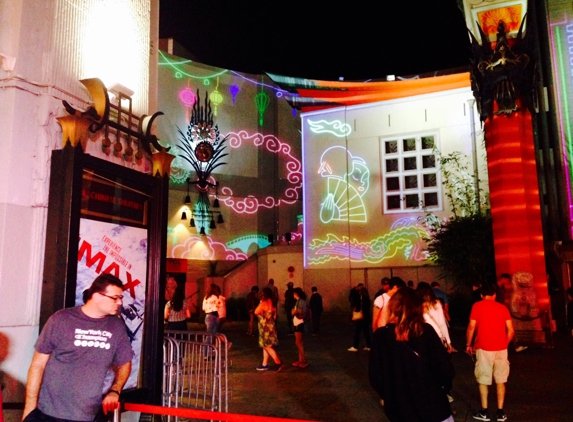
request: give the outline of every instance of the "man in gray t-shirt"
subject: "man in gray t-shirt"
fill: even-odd
[[[63,419],[74,421],[91,421],[102,407],[105,414],[117,407],[121,391],[131,372],[131,361],[133,354],[124,323],[118,316],[122,302],[123,284],[119,279],[109,274],[103,274],[96,278],[87,292],[85,305],[61,310],[50,317],[36,342],[34,356],[28,374],[28,380],[26,388],[26,400],[23,417],[27,422],[42,421],[47,422]],[[106,374],[111,368],[116,376],[111,387],[102,398],[102,390]]]

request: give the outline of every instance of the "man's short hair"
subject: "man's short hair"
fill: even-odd
[[[435,288],[433,287],[435,287],[439,288],[440,286],[440,285],[437,281],[433,281],[432,283],[431,281],[431,287]]]
[[[259,287],[255,285],[255,287],[254,285],[251,289],[252,292],[257,292],[259,291]]]
[[[85,292],[83,296],[84,302],[89,301],[92,297],[94,293],[101,293],[106,290],[107,286],[112,285],[123,289],[123,284],[120,279],[110,274],[105,273],[98,276],[92,283],[89,289]]]
[[[391,277],[388,283],[391,290],[392,289],[396,286],[399,288],[406,287],[406,283],[399,277]]]
[[[384,285],[384,284],[388,284],[388,283],[390,279],[391,278],[385,277],[384,276],[381,280],[381,284]]]
[[[314,285],[311,289],[312,292],[317,292],[317,287],[315,286]]]
[[[481,291],[480,292],[482,296],[493,296],[496,292],[495,286],[493,284],[487,283],[481,287]]]

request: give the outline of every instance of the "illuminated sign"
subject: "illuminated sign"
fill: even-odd
[[[320,206],[320,220],[325,224],[335,221],[349,221],[355,223],[363,223],[367,222],[366,210],[363,199],[364,194],[368,191],[370,180],[370,171],[362,158],[354,156],[342,146],[336,146],[327,149],[320,158],[320,166],[318,172],[326,181],[326,196]]]
[[[339,120],[329,121],[325,120],[313,121],[309,119],[307,120],[309,124],[311,132],[318,134],[323,133],[328,133],[334,135],[334,136],[343,138],[349,135],[352,131],[350,125]]]

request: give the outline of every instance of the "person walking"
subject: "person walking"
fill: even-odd
[[[249,315],[249,323],[247,333],[250,336],[254,336],[254,331],[255,323],[254,325],[255,317],[254,311],[257,307],[259,303],[259,286],[252,286],[251,290],[247,296],[246,303],[247,311]]]
[[[389,302],[392,296],[402,287],[406,287],[406,283],[399,277],[392,277],[388,282],[388,290],[376,298],[373,303],[372,322],[372,332],[375,332],[378,328],[386,325],[388,318],[388,309],[386,306]]]
[[[357,352],[360,344],[360,335],[363,331],[366,343],[364,349],[365,351],[369,351],[371,347],[370,324],[371,324],[370,319],[371,306],[368,291],[365,287],[362,287],[359,292],[359,296],[354,298],[353,309],[354,335],[353,346],[347,350],[351,352]]]
[[[35,345],[35,350],[28,373],[23,419],[27,422],[92,421],[102,408],[105,415],[119,406],[119,400],[122,389],[130,375],[133,353],[124,323],[118,316],[121,310],[123,294],[123,283],[112,274],[102,274],[95,279],[85,295],[85,305],[60,310],[51,316],[43,328]],[[107,374],[111,369],[114,374],[112,385],[102,392]]]
[[[514,329],[511,317],[507,308],[496,301],[495,285],[486,284],[481,287],[482,300],[474,304],[471,311],[469,323],[466,334],[466,352],[473,357],[474,351],[476,356],[475,375],[479,388],[481,407],[473,416],[474,419],[482,421],[491,421],[488,412],[488,391],[493,379],[496,383],[497,399],[497,412],[496,419],[500,422],[508,420],[504,410],[505,394],[506,390],[505,386],[510,372],[507,349],[508,345],[514,336]]]
[[[454,421],[446,393],[452,382],[454,375],[454,368],[447,352],[438,336],[432,327],[424,322],[423,313],[423,300],[411,289],[405,287],[399,289],[388,302],[389,313],[388,324],[378,329],[373,335],[368,371],[370,383],[379,396],[386,415],[391,422],[450,422]]]
[[[322,296],[318,293],[316,285],[311,288],[312,293],[309,301],[309,305],[311,310],[312,332],[312,336],[316,336],[320,334],[320,321],[321,315],[323,311],[323,305]]]
[[[191,313],[185,298],[183,286],[178,285],[174,292],[171,300],[166,303],[164,311],[164,318],[167,323],[166,330],[178,330],[180,331],[187,330],[187,320],[191,318]]]
[[[287,289],[284,294],[284,309],[286,317],[288,329],[288,334],[293,336],[294,332],[293,319],[293,315],[292,311],[296,302],[294,295],[293,282],[287,282]]]
[[[268,363],[269,355],[275,363],[275,372],[281,371],[283,364],[273,346],[279,345],[275,322],[276,318],[276,309],[273,305],[273,292],[269,287],[265,287],[261,293],[261,299],[254,313],[259,319],[258,325],[259,337],[259,345],[263,350],[263,360],[261,365],[256,368],[259,371],[265,371],[269,370]]]
[[[425,322],[432,326],[444,344],[448,352],[453,352],[453,348],[451,342],[447,323],[446,321],[441,303],[436,297],[432,288],[428,282],[420,282],[416,288],[416,292],[422,299],[424,301],[423,306],[423,314]]]
[[[291,365],[301,368],[306,368],[308,365],[306,359],[303,340],[303,336],[305,331],[305,323],[307,316],[307,312],[306,295],[301,288],[298,287],[293,289],[293,294],[296,302],[292,311],[295,338],[295,342],[298,352],[298,360]]]

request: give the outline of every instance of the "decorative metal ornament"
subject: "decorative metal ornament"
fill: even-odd
[[[194,154],[195,152],[195,157],[201,162],[206,162],[210,161],[213,156],[214,152],[214,150],[212,144],[207,141],[203,141],[198,144],[195,149]]]
[[[520,26],[516,39],[511,48],[508,42],[504,22],[499,22],[495,49],[491,49],[491,43],[482,28],[478,26],[480,32],[481,46],[471,32],[473,57],[471,61],[471,78],[472,88],[482,122],[494,114],[510,114],[518,110],[521,103],[533,113],[537,100],[534,87],[537,72],[536,62],[533,58],[532,31],[529,27],[523,37],[523,30],[527,15],[526,15]]]

